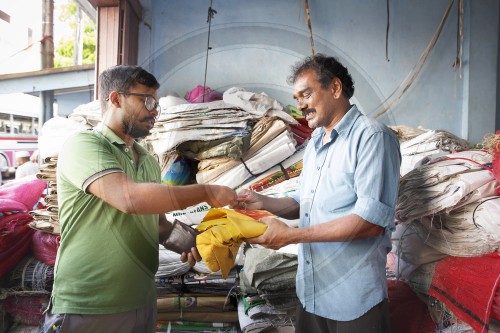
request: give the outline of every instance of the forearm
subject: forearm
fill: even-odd
[[[132,202],[129,213],[136,214],[148,214],[163,213],[186,208],[215,197],[214,191],[217,191],[217,187],[206,185],[196,184],[192,185],[174,186],[158,184],[145,183],[143,184],[135,184],[131,198]]]
[[[88,192],[98,197],[117,209],[125,213],[132,214],[159,214],[185,208],[201,202],[207,202],[212,206],[220,207],[228,204],[233,194],[236,199],[235,192],[226,187],[211,185],[194,185],[172,186],[154,183],[136,183],[123,173],[112,173],[96,180],[89,185]]]
[[[291,198],[275,198],[261,195],[256,193],[263,205],[263,209],[268,211],[280,217],[288,219],[294,219],[299,218],[300,209],[300,205],[296,201]]]
[[[354,214],[351,214],[331,221],[304,228],[290,228],[287,232],[286,237],[290,240],[289,244],[299,243],[322,242],[344,242],[362,239],[380,235],[384,233],[384,228],[380,226],[371,223]]]

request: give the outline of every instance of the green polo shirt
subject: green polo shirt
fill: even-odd
[[[139,160],[134,162],[133,152],[124,142],[107,127],[102,126],[94,130],[82,132],[72,136],[65,142],[59,156],[57,167],[57,183],[59,210],[59,220],[61,227],[61,240],[55,267],[55,278],[52,296],[53,313],[99,314],[123,312],[152,305],[156,295],[154,275],[158,267],[158,215],[135,215],[123,213],[86,191],[89,184],[96,179],[110,173],[123,172],[136,182],[160,182],[161,177],[159,165],[155,158],[136,142],[134,146],[140,155]]]

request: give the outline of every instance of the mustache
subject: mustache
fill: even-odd
[[[156,118],[151,116],[147,116],[141,119],[143,120],[140,121],[147,121],[154,120],[152,121],[156,122]]]
[[[302,111],[303,118],[304,117],[308,116],[306,115],[313,112],[316,112],[315,108],[311,108],[303,110]]]

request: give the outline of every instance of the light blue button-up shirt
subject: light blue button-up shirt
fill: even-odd
[[[299,244],[297,283],[297,295],[306,311],[334,320],[347,321],[357,319],[377,304],[387,297],[386,267],[386,257],[391,248],[390,234],[394,227],[394,218],[399,182],[399,173],[401,159],[398,140],[386,126],[362,114],[354,105],[335,127],[328,142],[323,145],[322,140],[325,130],[321,128],[316,129],[304,153],[303,161],[304,165],[297,191],[291,195],[300,205],[300,227],[306,227],[334,220],[349,214],[355,214],[372,223],[385,228],[385,233],[379,236],[348,242],[320,242]]]

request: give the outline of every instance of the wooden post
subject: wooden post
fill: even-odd
[[[54,67],[54,53],[53,30],[53,24],[54,0],[43,0],[42,9],[42,30],[41,53],[41,61],[42,69]],[[54,91],[50,90],[42,91],[40,95],[42,108],[39,126],[40,126],[53,116]]]

